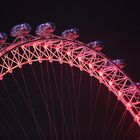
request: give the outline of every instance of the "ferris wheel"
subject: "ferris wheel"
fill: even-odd
[[[6,42],[7,38],[6,34],[1,32],[0,35],[0,79],[2,83],[6,76],[13,73],[17,69],[21,69],[27,64],[31,65],[35,62],[43,63],[45,61],[52,63],[52,62],[56,62],[59,64],[67,64],[72,68],[77,67],[80,71],[84,71],[92,77],[96,78],[99,82],[107,87],[109,91],[113,93],[117,98],[125,107],[127,111],[129,111],[135,122],[140,126],[140,83],[136,83],[131,80],[123,70],[125,64],[123,59],[118,59],[112,60],[102,53],[101,50],[103,49],[104,45],[102,41],[94,41],[86,44],[77,40],[79,36],[79,30],[76,28],[69,29],[64,31],[60,36],[53,34],[55,27],[54,23],[50,22],[39,25],[36,29],[36,35],[34,36],[30,35],[31,27],[29,24],[25,23],[14,26],[11,31],[11,36],[15,37],[15,40],[11,43]],[[55,129],[53,127],[55,134],[56,134]]]

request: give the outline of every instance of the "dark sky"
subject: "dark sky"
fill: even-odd
[[[122,1],[113,2],[87,1],[66,1],[68,0],[62,1],[32,0],[26,0],[20,1],[22,0],[15,1],[11,0],[7,1],[3,1],[0,5],[0,31],[10,34],[10,29],[15,25],[24,22],[30,23],[32,25],[33,31],[30,33],[34,34],[36,26],[42,23],[50,21],[54,22],[56,25],[56,29],[55,33],[59,35],[63,31],[68,28],[75,27],[79,28],[80,32],[80,36],[79,40],[87,43],[94,40],[101,40],[105,42],[105,47],[103,53],[113,59],[120,58],[124,58],[126,63],[126,67],[124,69],[129,76],[136,81],[140,81],[140,62],[139,64],[140,57],[139,52],[140,54],[140,11],[138,3],[129,3],[126,1],[120,2]]]
[[[11,0],[1,2],[0,15],[1,20],[0,25],[0,31],[6,32],[9,34],[11,27],[18,23],[27,22],[31,24],[34,30],[37,25],[49,21],[53,21],[56,25],[57,29],[56,30],[56,34],[60,34],[64,30],[68,28],[75,27],[79,28],[81,35],[79,39],[80,41],[87,42],[94,40],[104,40],[105,46],[104,53],[110,57],[114,59],[115,58],[124,58],[127,64],[125,69],[127,72],[134,80],[139,81],[140,77],[139,55],[140,47],[139,43],[140,21],[140,11],[137,3],[125,1],[108,2],[92,1],[66,1],[68,0],[62,1],[34,0],[30,0],[16,1]]]

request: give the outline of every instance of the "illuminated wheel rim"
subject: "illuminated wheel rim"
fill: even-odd
[[[37,62],[42,63],[42,61],[47,61],[51,62],[56,61],[60,63],[61,64],[65,63],[70,65],[72,67],[74,66],[79,68],[82,71],[86,71],[91,76],[93,76],[106,86],[109,90],[113,92],[131,114],[136,122],[140,127],[140,91],[139,89],[131,79],[126,75],[124,71],[123,71],[107,57],[103,54],[99,52],[93,50],[87,47],[84,43],[77,41],[67,40],[61,37],[53,35],[49,36],[51,37],[37,37],[27,36],[27,38],[23,38],[18,40],[11,45],[7,45],[7,47],[0,52],[0,79],[3,80],[3,77],[9,73],[12,73],[13,70],[17,68],[22,68],[22,66],[26,64],[30,64],[30,65],[34,62],[39,61]],[[107,65],[110,64],[112,65]]]

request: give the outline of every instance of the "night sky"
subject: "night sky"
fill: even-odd
[[[137,3],[130,3],[127,1],[106,2],[94,1],[61,1],[62,2],[56,1],[51,1],[43,0],[37,1],[26,0],[22,1],[9,1],[1,3],[0,16],[1,17],[0,30],[9,34],[11,27],[19,23],[26,22],[30,23],[34,30],[37,25],[49,21],[55,22],[57,29],[55,34],[59,34],[66,29],[73,27],[79,28],[81,35],[79,40],[87,43],[88,42],[94,40],[100,40],[104,41],[105,45],[104,53],[110,57],[114,59],[115,58],[124,58],[127,64],[125,69],[127,72],[134,80],[139,81],[140,74],[139,73],[140,69],[139,64],[139,49],[140,51],[139,43],[140,21],[140,11]]]
[[[129,3],[126,1],[122,2],[120,1],[114,2],[109,2],[91,1],[93,2],[87,1],[59,1],[35,0],[12,1],[3,1],[0,5],[0,31],[5,32],[10,36],[10,28],[17,24],[26,22],[32,25],[32,29],[34,29],[30,32],[34,35],[36,26],[40,24],[40,23],[44,23],[50,21],[54,22],[56,26],[56,30],[55,33],[59,35],[63,30],[74,27],[79,28],[80,32],[80,36],[79,40],[86,43],[96,40],[102,40],[105,45],[103,52],[105,54],[112,59],[120,58],[124,58],[126,65],[124,69],[129,76],[135,81],[140,81],[140,62],[139,64],[140,57],[139,52],[140,54],[140,11],[138,3]],[[97,135],[97,140],[100,139]],[[138,133],[138,130],[136,125],[136,129]],[[113,104],[114,99],[111,104]],[[99,130],[97,134],[100,133]],[[137,133],[137,138],[139,137]]]

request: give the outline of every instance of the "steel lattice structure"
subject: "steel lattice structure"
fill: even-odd
[[[107,88],[115,94],[119,100],[123,103],[126,108],[131,114],[136,122],[140,127],[140,90],[135,84],[125,73],[122,69],[121,69],[110,59],[100,52],[94,50],[87,47],[84,43],[74,40],[69,40],[62,37],[51,34],[45,37],[41,37],[39,36],[35,37],[28,35],[24,37],[20,38],[16,38],[16,39],[11,45],[7,43],[7,46],[3,48],[1,46],[0,57],[0,79],[2,80],[4,76],[8,74],[8,73],[12,73],[13,70],[17,68],[22,68],[22,65],[26,64],[30,64],[30,65],[34,62],[39,61],[37,62],[42,63],[42,61],[49,61],[51,62],[56,61],[60,63],[60,64],[65,63],[69,64],[72,68],[74,66],[79,68],[81,71],[85,71],[99,80],[99,82],[104,84]]]

